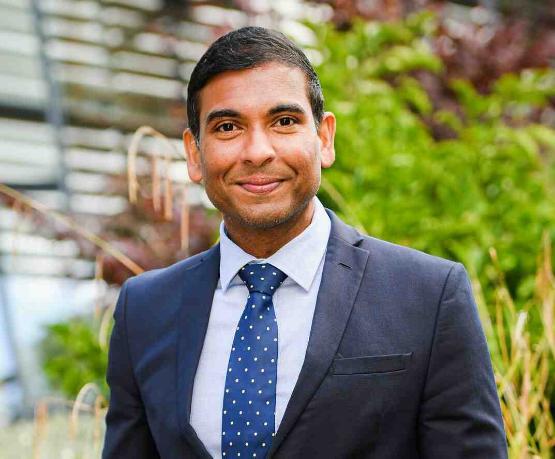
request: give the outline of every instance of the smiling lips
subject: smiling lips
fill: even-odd
[[[259,194],[263,194],[271,192],[279,186],[284,179],[273,178],[269,177],[250,177],[245,179],[238,182],[239,185],[244,189],[249,192]]]

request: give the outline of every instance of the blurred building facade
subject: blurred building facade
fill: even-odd
[[[165,135],[180,149],[180,137],[186,125],[185,95],[188,78],[196,61],[213,40],[231,29],[246,25],[260,25],[282,30],[310,48],[311,34],[299,21],[307,17],[324,19],[330,8],[321,6],[305,7],[298,0],[226,2],[163,0],[0,0],[0,182],[19,190],[51,208],[71,215],[93,232],[104,222],[128,208],[125,185],[116,180],[126,172],[126,152],[133,133],[140,126],[149,125]],[[0,425],[19,415],[30,414],[35,401],[49,392],[41,373],[36,347],[42,335],[44,324],[61,320],[72,315],[90,313],[103,286],[94,281],[94,260],[83,256],[78,244],[70,239],[61,239],[55,224],[50,232],[46,221],[37,232],[37,223],[20,216],[16,209],[0,205]],[[178,183],[188,180],[184,161],[175,161],[170,176]],[[190,193],[190,201],[205,202],[202,192]]]

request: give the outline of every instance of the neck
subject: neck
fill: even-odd
[[[312,220],[315,209],[313,198],[303,210],[296,216],[272,228],[256,228],[248,227],[243,224],[227,219],[224,215],[224,223],[228,237],[236,244],[247,253],[261,259],[267,258],[273,254],[308,227]]]

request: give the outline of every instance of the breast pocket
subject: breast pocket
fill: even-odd
[[[382,355],[363,356],[359,357],[339,358],[334,359],[330,370],[331,374],[338,375],[375,374],[397,372],[407,369],[413,352],[409,353]]]

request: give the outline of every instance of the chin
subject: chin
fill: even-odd
[[[294,213],[274,211],[272,212],[241,212],[235,217],[239,222],[245,226],[260,229],[269,229],[280,225],[290,220]]]
[[[241,209],[228,215],[242,225],[255,229],[268,229],[276,227],[286,223],[297,216],[303,211],[310,200],[310,198],[304,202],[279,207],[274,204],[270,204],[266,206],[262,206],[258,209],[254,209],[253,206],[249,209]]]

